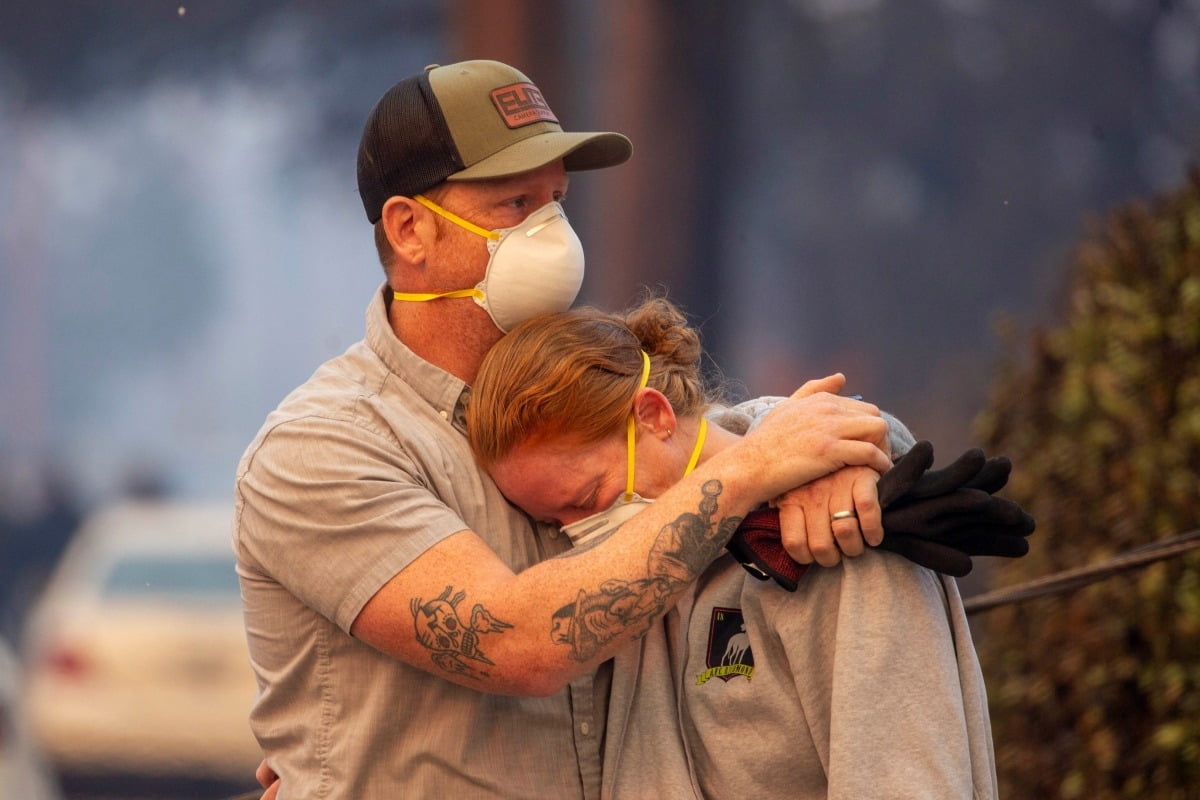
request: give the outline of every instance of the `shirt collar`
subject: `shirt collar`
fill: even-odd
[[[366,312],[366,341],[371,350],[383,361],[389,372],[401,378],[445,419],[461,432],[465,433],[465,403],[471,390],[462,380],[418,356],[397,338],[388,320],[386,294],[391,291],[386,282],[375,294]]]

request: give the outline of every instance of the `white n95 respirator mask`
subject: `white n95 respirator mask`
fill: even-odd
[[[518,324],[540,314],[567,310],[575,300],[582,283],[584,272],[584,257],[581,243],[568,221],[560,202],[551,202],[532,212],[518,226],[493,230],[482,228],[448,211],[422,195],[416,195],[415,200],[456,225],[486,238],[490,257],[483,280],[473,288],[436,293],[393,293],[394,299],[402,301],[425,301],[443,298],[471,297],[486,310],[496,326],[505,334]]]
[[[574,546],[578,547],[594,540],[605,538],[634,516],[654,502],[635,493],[631,495],[619,495],[609,508],[561,527],[561,531],[569,537]]]

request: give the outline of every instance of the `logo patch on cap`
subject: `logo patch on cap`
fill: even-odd
[[[498,88],[491,92],[492,100],[508,127],[512,129],[539,122],[559,122],[538,88],[530,82],[521,82]]]

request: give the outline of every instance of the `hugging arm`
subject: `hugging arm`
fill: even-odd
[[[845,556],[855,557],[862,554],[865,546],[877,546],[884,537],[881,508],[875,485],[881,472],[868,468],[851,466],[792,489],[772,501],[771,506],[778,510],[781,544],[793,560],[801,564],[817,563],[822,566],[834,566]],[[888,428],[887,449],[891,457],[900,457],[916,443],[913,435],[899,419],[885,412],[880,413]],[[733,413],[755,416],[751,429],[779,399],[768,396],[736,406]]]
[[[606,541],[587,551],[541,563],[515,575],[474,531],[459,531],[433,546],[388,581],[361,609],[350,632],[388,655],[461,684],[487,692],[548,695],[644,633],[715,558],[749,509],[788,488],[854,463],[882,470],[889,462],[882,448],[887,430],[874,407],[830,394],[822,382],[812,382],[783,404],[748,437],[709,459]]]

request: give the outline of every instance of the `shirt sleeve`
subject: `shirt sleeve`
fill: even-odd
[[[430,490],[418,463],[388,436],[339,418],[306,417],[285,422],[269,431],[245,462],[237,483],[235,547],[243,566],[268,576],[347,632],[364,605],[386,582],[433,545],[469,526]]]
[[[916,442],[915,438],[906,425],[893,415],[885,411],[881,411],[881,416],[887,424],[889,431],[889,442],[892,458],[896,459],[908,452]]]

